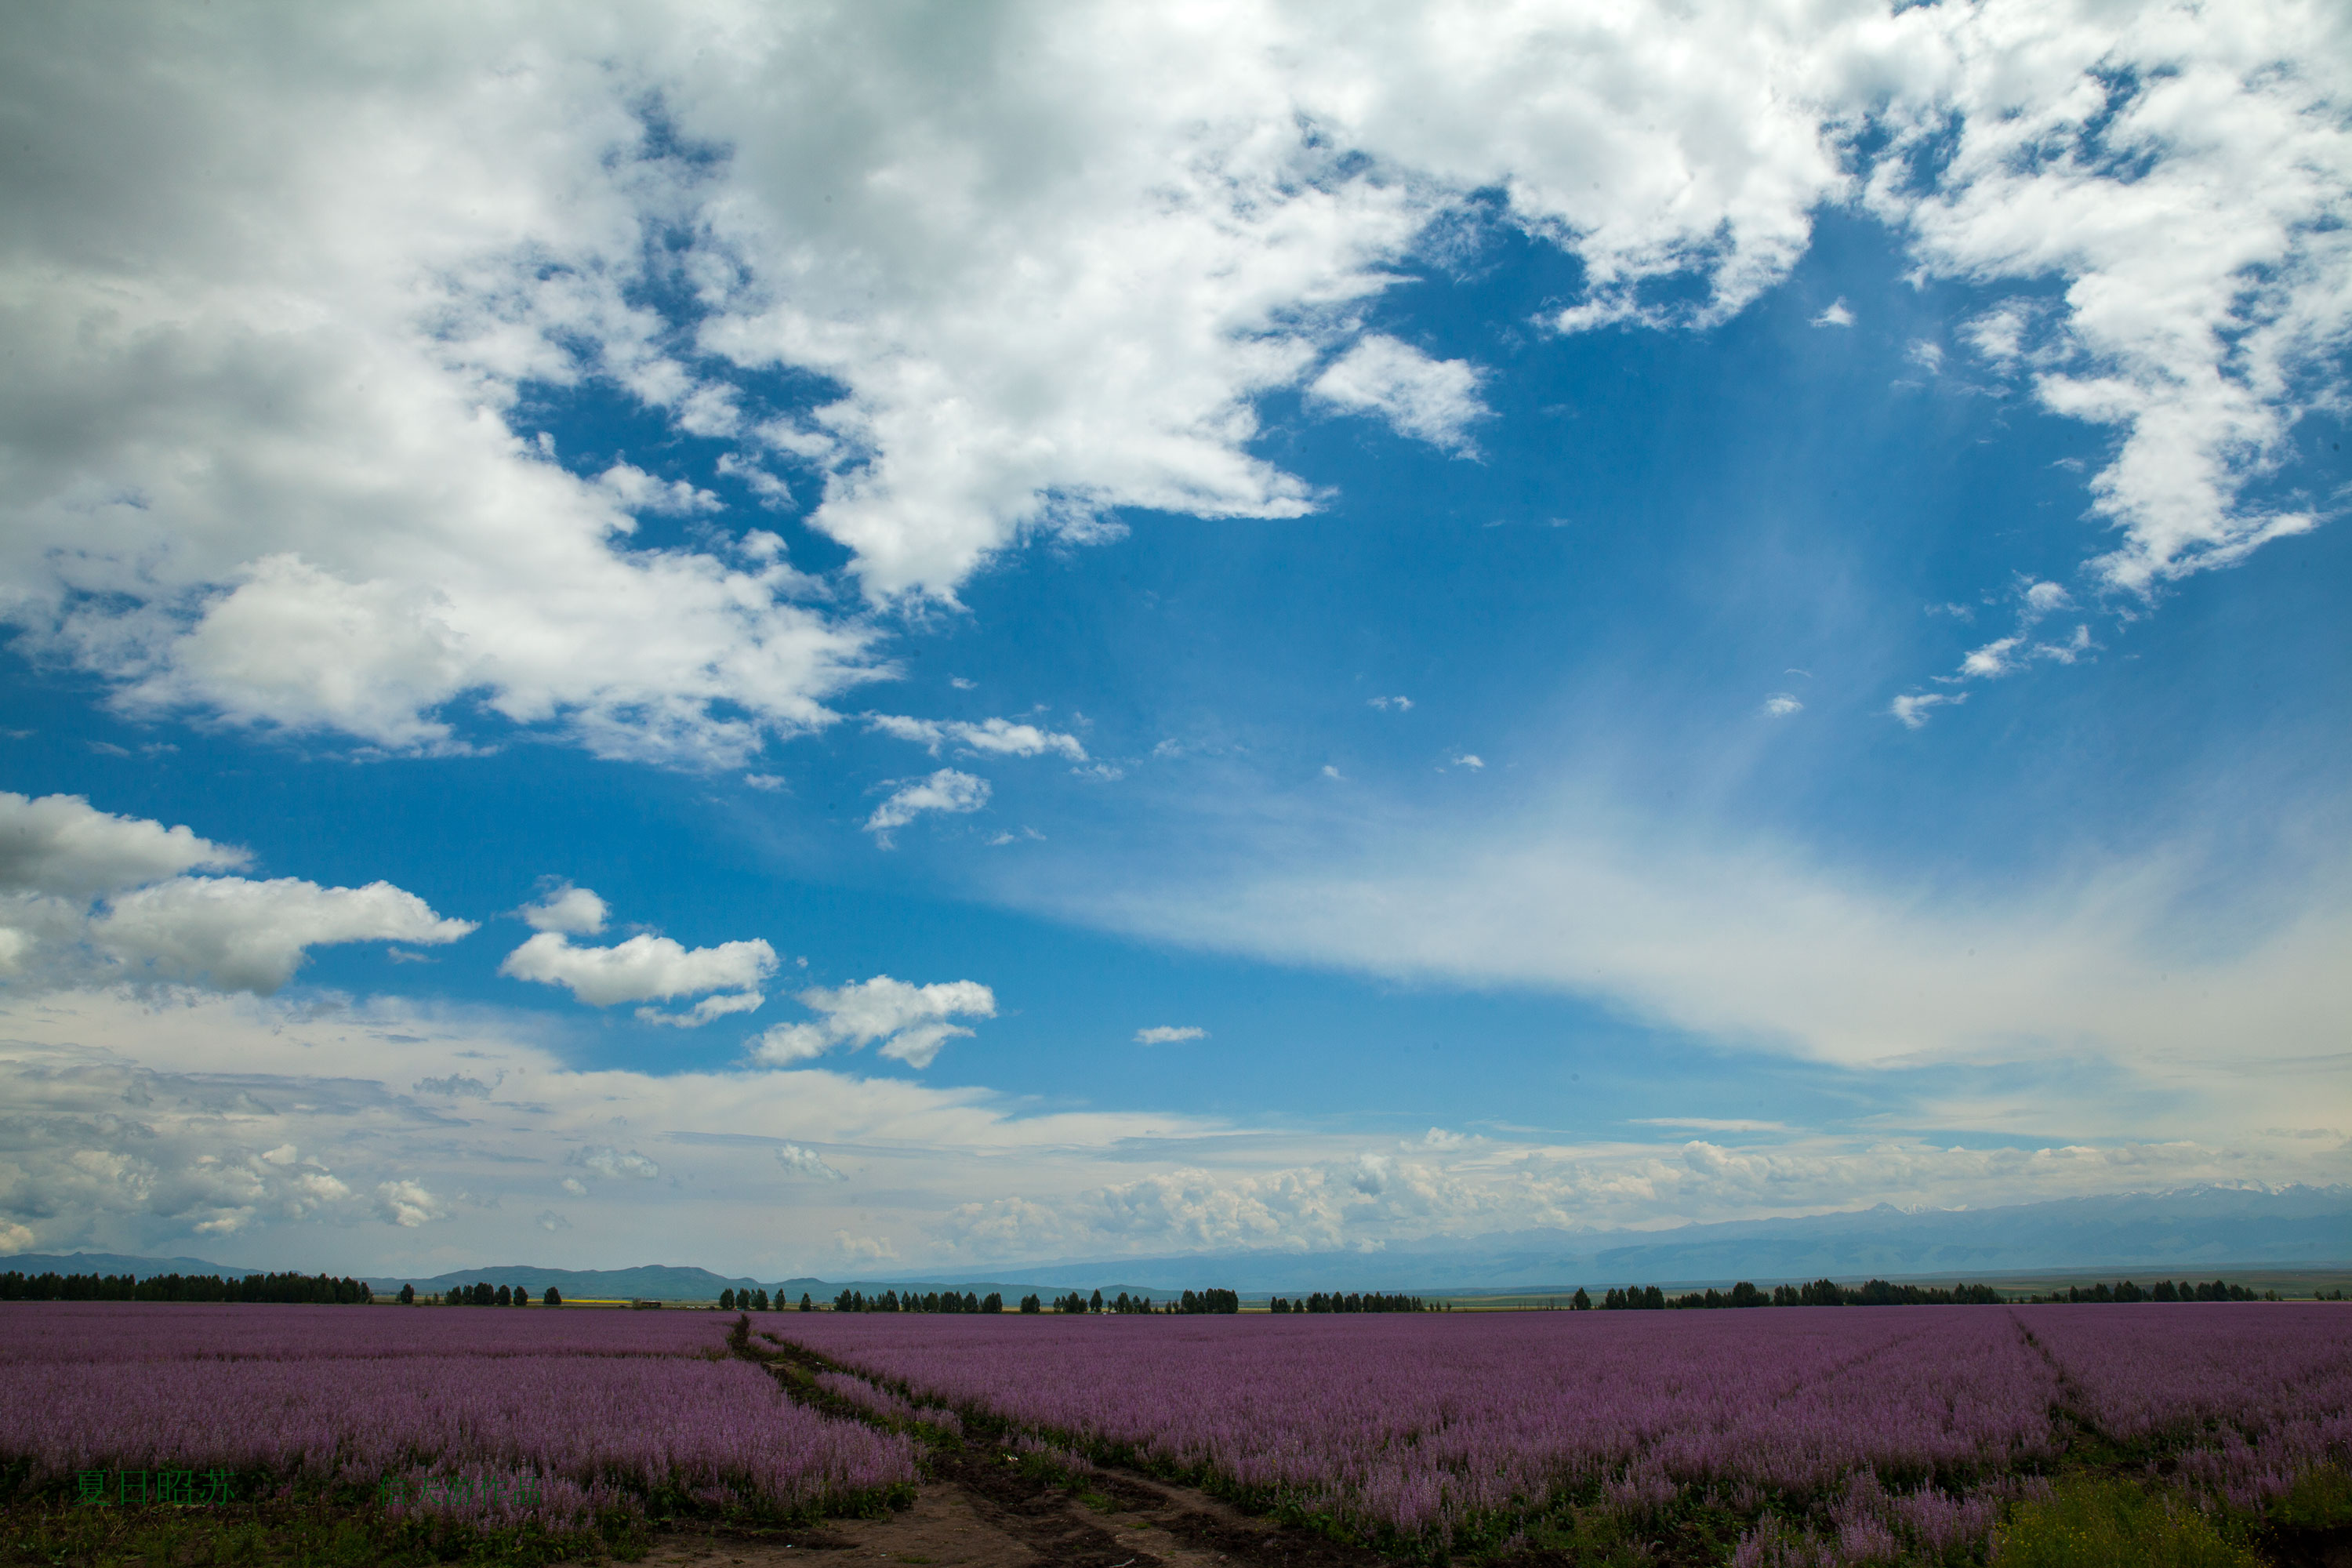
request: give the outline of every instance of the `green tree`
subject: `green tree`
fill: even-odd
[[[551,1285],[545,1289],[542,1298],[543,1304],[549,1306],[562,1306],[562,1299],[557,1287]]]

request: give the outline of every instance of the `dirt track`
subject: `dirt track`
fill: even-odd
[[[648,1564],[772,1564],[805,1560],[953,1565],[1044,1565],[1066,1568],[1384,1568],[1387,1560],[1369,1551],[1244,1513],[1201,1492],[1125,1472],[1096,1469],[1073,1485],[1037,1474],[991,1442],[930,1448],[924,1460],[927,1476],[912,1506],[879,1519],[836,1520],[796,1531],[667,1533],[655,1539]],[[766,1366],[793,1396],[825,1402],[805,1378],[808,1372],[830,1364],[812,1352],[769,1335],[753,1346],[743,1323],[730,1340],[737,1353]]]
[[[834,1521],[807,1530],[761,1536],[669,1534],[657,1539],[645,1563],[664,1565],[775,1564],[796,1561],[929,1563],[942,1565],[1049,1565],[1053,1568],[1374,1568],[1386,1561],[1375,1554],[1241,1513],[1199,1492],[1107,1471],[1087,1478],[1093,1500],[1025,1478],[994,1453],[972,1452],[947,1463],[935,1463],[935,1478],[921,1488],[914,1506],[884,1519]]]

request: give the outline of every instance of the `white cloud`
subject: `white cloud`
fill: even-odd
[[[2284,1072],[2286,1059],[2334,1060],[2352,975],[2327,955],[2352,930],[2339,847],[2313,826],[2312,860],[2259,922],[2215,913],[2211,880],[2239,850],[2177,842],[2134,858],[2053,866],[1970,892],[1931,895],[1900,879],[1882,880],[1781,844],[1623,804],[1593,786],[1549,794],[1495,816],[1462,821],[1433,801],[1414,811],[1385,800],[1307,828],[1268,825],[1217,844],[1186,835],[1184,857],[1074,881],[1045,867],[1004,868],[991,890],[1009,905],[1130,934],[1279,963],[1344,966],[1391,983],[1539,986],[1593,1000],[1664,1028],[1695,1031],[1741,1051],[1808,1058],[1861,1068],[1992,1062],[2098,1061],[2168,1084]],[[2075,1128],[2106,1114],[2095,1094],[2053,1093]],[[2137,1100],[2123,1130],[2144,1137],[2147,1112]]]
[[[1475,373],[1362,329],[1366,303],[1408,274],[1429,224],[1499,192],[1507,224],[1578,258],[1589,288],[1552,325],[1718,322],[1788,274],[1824,204],[1862,195],[1934,275],[2063,288],[2035,324],[1958,331],[2060,415],[2115,427],[2122,443],[2091,490],[2123,538],[2096,572],[2137,591],[2314,524],[2310,513],[2241,503],[2302,412],[2336,397],[2352,278],[2342,51],[2324,7],[2248,0],[2220,19],[2179,6],[2007,0],[1954,6],[1518,8],[1479,20],[1402,4],[1328,13],[1247,0],[1203,12],[1059,0],[972,13],[950,50],[873,8],[803,6],[753,13],[678,0],[579,27],[569,12],[142,15],[103,30],[43,14],[13,33],[0,94],[43,131],[10,159],[0,416],[0,606],[32,648],[102,674],[127,707],[341,734],[394,750],[457,747],[474,717],[560,734],[605,755],[738,768],[770,741],[831,722],[830,701],[876,671],[871,624],[811,595],[765,535],[730,539],[706,497],[617,463],[586,479],[528,437],[522,388],[614,392],[685,433],[726,443],[738,478],[798,464],[868,595],[950,596],[980,563],[1033,536],[1098,537],[1121,507],[1224,518],[1297,516],[1318,498],[1253,452],[1259,397],[1289,387],[1457,446],[1476,406]],[[631,509],[702,511],[714,531],[688,544],[637,548]],[[766,407],[762,378],[779,367],[826,377],[842,395],[814,410]],[[640,110],[657,101],[676,134],[656,145]],[[1864,122],[1892,132],[1891,152],[1862,151]]]
[[[2037,616],[2044,616],[2070,605],[2072,601],[2065,589],[2054,582],[2031,582],[2020,595],[2029,611]]]
[[[596,934],[603,931],[610,911],[607,903],[591,889],[575,887],[566,882],[551,889],[541,899],[520,910],[522,919],[536,931],[577,934]]]
[[[2125,542],[2095,564],[2107,584],[2137,592],[2199,568],[2231,563],[2264,542],[2313,526],[2308,513],[2240,507],[2240,491],[2273,465],[2297,413],[2333,395],[2330,364],[2352,320],[2352,233],[2336,218],[2352,170],[2352,134],[2340,115],[2347,57],[2323,12],[2287,4],[2235,6],[2222,26],[2187,7],[2148,4],[2115,12],[2018,5],[1973,6],[1939,23],[1934,89],[1896,118],[1913,145],[1933,148],[1938,173],[1924,199],[1903,184],[1906,159],[1886,159],[1870,182],[1871,205],[1907,226],[1927,272],[1985,282],[2052,274],[2066,280],[2064,298],[2037,329],[2028,310],[2010,306],[1980,321],[1971,338],[1998,365],[2026,360],[2043,407],[2118,429],[2121,447],[2092,482],[2095,508],[2120,528]]]
[[[1486,764],[1481,757],[1474,753],[1463,752],[1454,755],[1451,760],[1453,765],[1465,768],[1475,771],[1483,770]]]
[[[980,754],[1033,756],[1055,752],[1076,763],[1087,761],[1082,743],[1072,735],[1047,731],[1033,725],[992,718],[978,723],[919,720],[901,716],[870,714],[866,716],[870,729],[925,746],[936,756],[942,744],[952,743]]]
[[[1856,319],[1843,298],[1839,298],[1811,319],[1811,325],[1817,327],[1851,327]]]
[[[575,1149],[569,1158],[571,1163],[609,1179],[656,1180],[660,1175],[661,1168],[657,1163],[635,1150],[623,1150],[608,1144]]]
[[[1968,693],[1930,692],[1897,695],[1891,702],[1886,712],[1907,729],[1917,730],[1925,726],[1932,710],[1937,707],[1957,705],[1966,701]]]
[[[2273,966],[2179,1028],[2185,1037],[2234,1010],[2262,1053],[2175,1058],[2075,1098],[2048,1090],[2082,1068],[2020,1083],[2014,1064],[1973,1078],[1958,1064],[1938,1075],[1960,1091],[1917,1109],[1930,1127],[1990,1129],[1997,1147],[1960,1149],[1892,1130],[1847,1138],[1775,1132],[1768,1148],[1507,1133],[1408,1139],[1368,1167],[1363,1136],[1263,1129],[1151,1111],[1041,1111],[1024,1097],[814,1070],[649,1073],[568,1064],[526,1023],[378,1003],[338,1006],[211,995],[172,1005],[164,1030],[152,1005],[121,993],[0,994],[0,1103],[12,1110],[0,1215],[49,1250],[188,1251],[190,1240],[235,1234],[254,1263],[429,1273],[545,1238],[538,1219],[552,1184],[596,1209],[565,1241],[587,1268],[684,1256],[764,1277],[824,1271],[840,1254],[836,1234],[879,1241],[913,1262],[1152,1253],[1222,1245],[1369,1248],[1414,1237],[1547,1226],[1644,1225],[1889,1203],[1977,1204],[2224,1182],[2336,1181],[2346,1152],[2340,1131],[2312,1138],[2261,1130],[2343,1124],[2341,1075],[2277,1011],[2241,1005],[2294,975]],[[499,1114],[477,1122],[411,1102],[394,1085],[470,1070],[506,1074]],[[1664,956],[1725,939],[1721,927],[1665,921],[1621,902],[1609,912]],[[858,1181],[799,1180],[780,1205],[789,1160],[757,1156],[785,1142],[857,1161]],[[1924,977],[1899,958],[1886,989],[1906,992]],[[1798,973],[1789,994],[1822,996],[1817,974]],[[1755,976],[1736,967],[1710,983],[1744,991]],[[1969,995],[1927,977],[1937,1007]],[[2169,999],[2158,996],[2121,1026],[2128,1033]],[[1717,903],[1753,887],[1717,877]],[[290,1144],[305,1153],[281,1164],[259,1157]],[[1800,931],[1790,954],[1822,938]],[[1521,904],[1505,921],[1535,924]]]
[[[973,1031],[949,1022],[955,1017],[994,1017],[996,1003],[991,988],[971,980],[919,986],[879,974],[872,979],[832,989],[814,988],[799,994],[798,1001],[824,1016],[817,1022],[773,1026],[751,1044],[753,1059],[780,1067],[811,1059],[840,1046],[855,1050],[881,1040],[880,1055],[905,1061],[919,1070],[928,1068],[947,1039],[970,1037]]]
[[[1965,655],[1954,678],[1941,678],[1951,683],[1973,679],[1997,679],[2021,673],[2041,660],[2071,666],[2094,648],[2087,625],[2078,625],[2069,640],[2057,643],[2033,640],[2034,629],[2052,613],[2073,606],[2073,600],[2064,588],[2054,582],[2026,580],[2019,590],[2018,631],[1985,644]]]
[[[698,1027],[723,1017],[756,1010],[765,1001],[762,993],[751,992],[720,994],[704,997],[685,1013],[667,1013],[648,1007],[639,1007],[635,1015],[641,1021],[675,1027]]]
[[[688,516],[721,510],[719,497],[684,481],[664,481],[623,461],[599,475],[595,482],[623,508],[631,512],[646,512],[667,516]]]
[[[1197,1026],[1152,1026],[1138,1030],[1133,1037],[1134,1043],[1149,1046],[1184,1042],[1207,1038],[1207,1030]]]
[[[475,929],[473,922],[441,918],[414,894],[381,881],[357,889],[326,888],[293,878],[257,881],[235,878],[181,877],[118,895],[88,927],[91,943],[140,977],[205,982],[218,988],[268,994],[289,983],[313,945],[381,940],[436,944],[455,942]]]
[[[1991,678],[2014,673],[2024,666],[2014,655],[2023,638],[2018,635],[1995,640],[1971,651],[1963,658],[1958,671],[1963,678],[1977,679]],[[1906,714],[1898,714],[1907,725],[1911,718]]]
[[[1802,710],[1804,704],[1791,693],[1777,692],[1768,697],[1762,706],[1763,713],[1775,718],[1791,716]]]
[[[246,850],[205,840],[184,826],[166,828],[161,823],[108,814],[92,808],[85,797],[61,795],[36,798],[0,790],[0,894],[26,893],[84,900],[196,870],[228,870],[243,868],[251,858]]]
[[[898,1255],[895,1247],[887,1238],[869,1236],[855,1236],[845,1230],[835,1231],[836,1246],[842,1256],[854,1262],[896,1262]]]
[[[751,991],[777,966],[773,949],[762,939],[724,942],[708,948],[688,949],[672,939],[643,933],[607,947],[575,947],[562,931],[543,931],[527,940],[502,962],[499,973],[514,978],[565,986],[581,1001],[600,1007],[627,1002],[667,1000],[709,991]],[[741,1003],[720,1010],[740,1010]]]
[[[376,1189],[378,1212],[383,1218],[404,1228],[417,1228],[434,1221],[447,1218],[449,1210],[430,1192],[413,1178],[380,1183]]]
[[[1472,450],[1467,427],[1490,413],[1478,397],[1480,374],[1465,361],[1434,361],[1414,347],[1382,334],[1366,335],[1328,365],[1308,387],[1308,400],[1348,412],[1377,414],[1399,433],[1460,454]]]
[[[864,826],[886,849],[892,844],[891,832],[923,813],[968,814],[985,808],[992,790],[987,780],[952,769],[940,769],[921,780],[902,784],[877,807]]]
[[[815,1152],[797,1144],[786,1142],[774,1149],[775,1159],[788,1178],[831,1183],[844,1183],[848,1179]]]
[[[571,1229],[571,1223],[562,1215],[551,1210],[543,1210],[534,1217],[533,1223],[541,1230],[552,1234]]]
[[[1368,705],[1385,712],[1392,709],[1398,711],[1410,711],[1414,705],[1408,697],[1399,696],[1378,696],[1368,700]]]

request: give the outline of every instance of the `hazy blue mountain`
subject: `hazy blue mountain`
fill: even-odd
[[[1022,1267],[1020,1274],[1065,1289],[1116,1271],[1156,1291],[1209,1282],[1250,1293],[1336,1289],[1439,1290],[1645,1283],[1704,1285],[1788,1279],[1984,1276],[2063,1268],[2160,1268],[2185,1271],[2259,1265],[2325,1266],[2352,1262],[2352,1185],[2263,1191],[2215,1187],[2053,1201],[1977,1210],[1906,1212],[1889,1205],[1804,1217],[1715,1223],[1647,1232],[1535,1230],[1418,1242],[1375,1253],[1237,1252],[1148,1259],[1071,1260]]]
[[[1050,1297],[1072,1289],[1167,1297],[1212,1285],[1255,1295],[1338,1289],[1421,1292],[1634,1284],[1688,1285],[1877,1277],[1951,1279],[2058,1269],[2157,1270],[2190,1276],[2253,1266],[2327,1266],[2352,1263],[2352,1184],[2268,1190],[2214,1187],[2053,1201],[1979,1210],[1906,1212],[1889,1205],[1809,1216],[1694,1225],[1658,1232],[1529,1230],[1407,1243],[1379,1253],[1234,1252],[1149,1258],[1069,1260],[909,1279],[756,1280],[681,1265],[601,1270],[497,1264],[427,1277],[364,1274],[380,1295],[411,1282],[424,1294],[478,1282],[528,1288],[534,1297],[552,1284],[566,1297],[714,1301],[723,1289],[766,1289],[794,1302],[803,1292],[825,1301],[844,1289],[941,1289]],[[241,1275],[264,1271],[192,1259],[80,1253],[0,1257],[0,1268],[66,1273]]]
[[[795,1302],[803,1292],[824,1301],[848,1288],[877,1295],[887,1289],[945,1289],[949,1282],[938,1278],[831,1281],[807,1277],[774,1281],[717,1275],[696,1267],[647,1266],[614,1270],[585,1270],[504,1265],[454,1271],[429,1278],[395,1275],[369,1277],[378,1294],[396,1291],[402,1283],[413,1283],[421,1294],[477,1283],[527,1287],[535,1298],[551,1284],[567,1299],[641,1299],[688,1301],[715,1300],[725,1289],[765,1289]],[[958,1279],[953,1288],[981,1295],[998,1290],[1011,1302],[1032,1290],[1050,1296],[1056,1288],[1066,1291],[1069,1286]],[[1192,1287],[1209,1282],[1204,1275],[1191,1280]],[[1142,1287],[1111,1286],[1108,1293],[1115,1295],[1118,1289]],[[1099,1283],[1099,1278],[1088,1280],[1088,1289]]]

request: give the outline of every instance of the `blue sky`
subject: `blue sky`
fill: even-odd
[[[1993,3],[1695,16],[1372,12],[1345,35],[1277,5],[1146,20],[1118,7],[634,8],[577,31],[409,7],[364,26],[158,12],[105,35],[68,17],[11,21],[11,364],[0,414],[2,1069],[11,1078],[0,1240],[352,1268],[680,1261],[767,1276],[1672,1223],[1892,1203],[1950,1206],[2218,1182],[2341,1181],[2346,1167],[2347,550],[2340,526],[2352,45],[2310,7],[2058,9]]]

